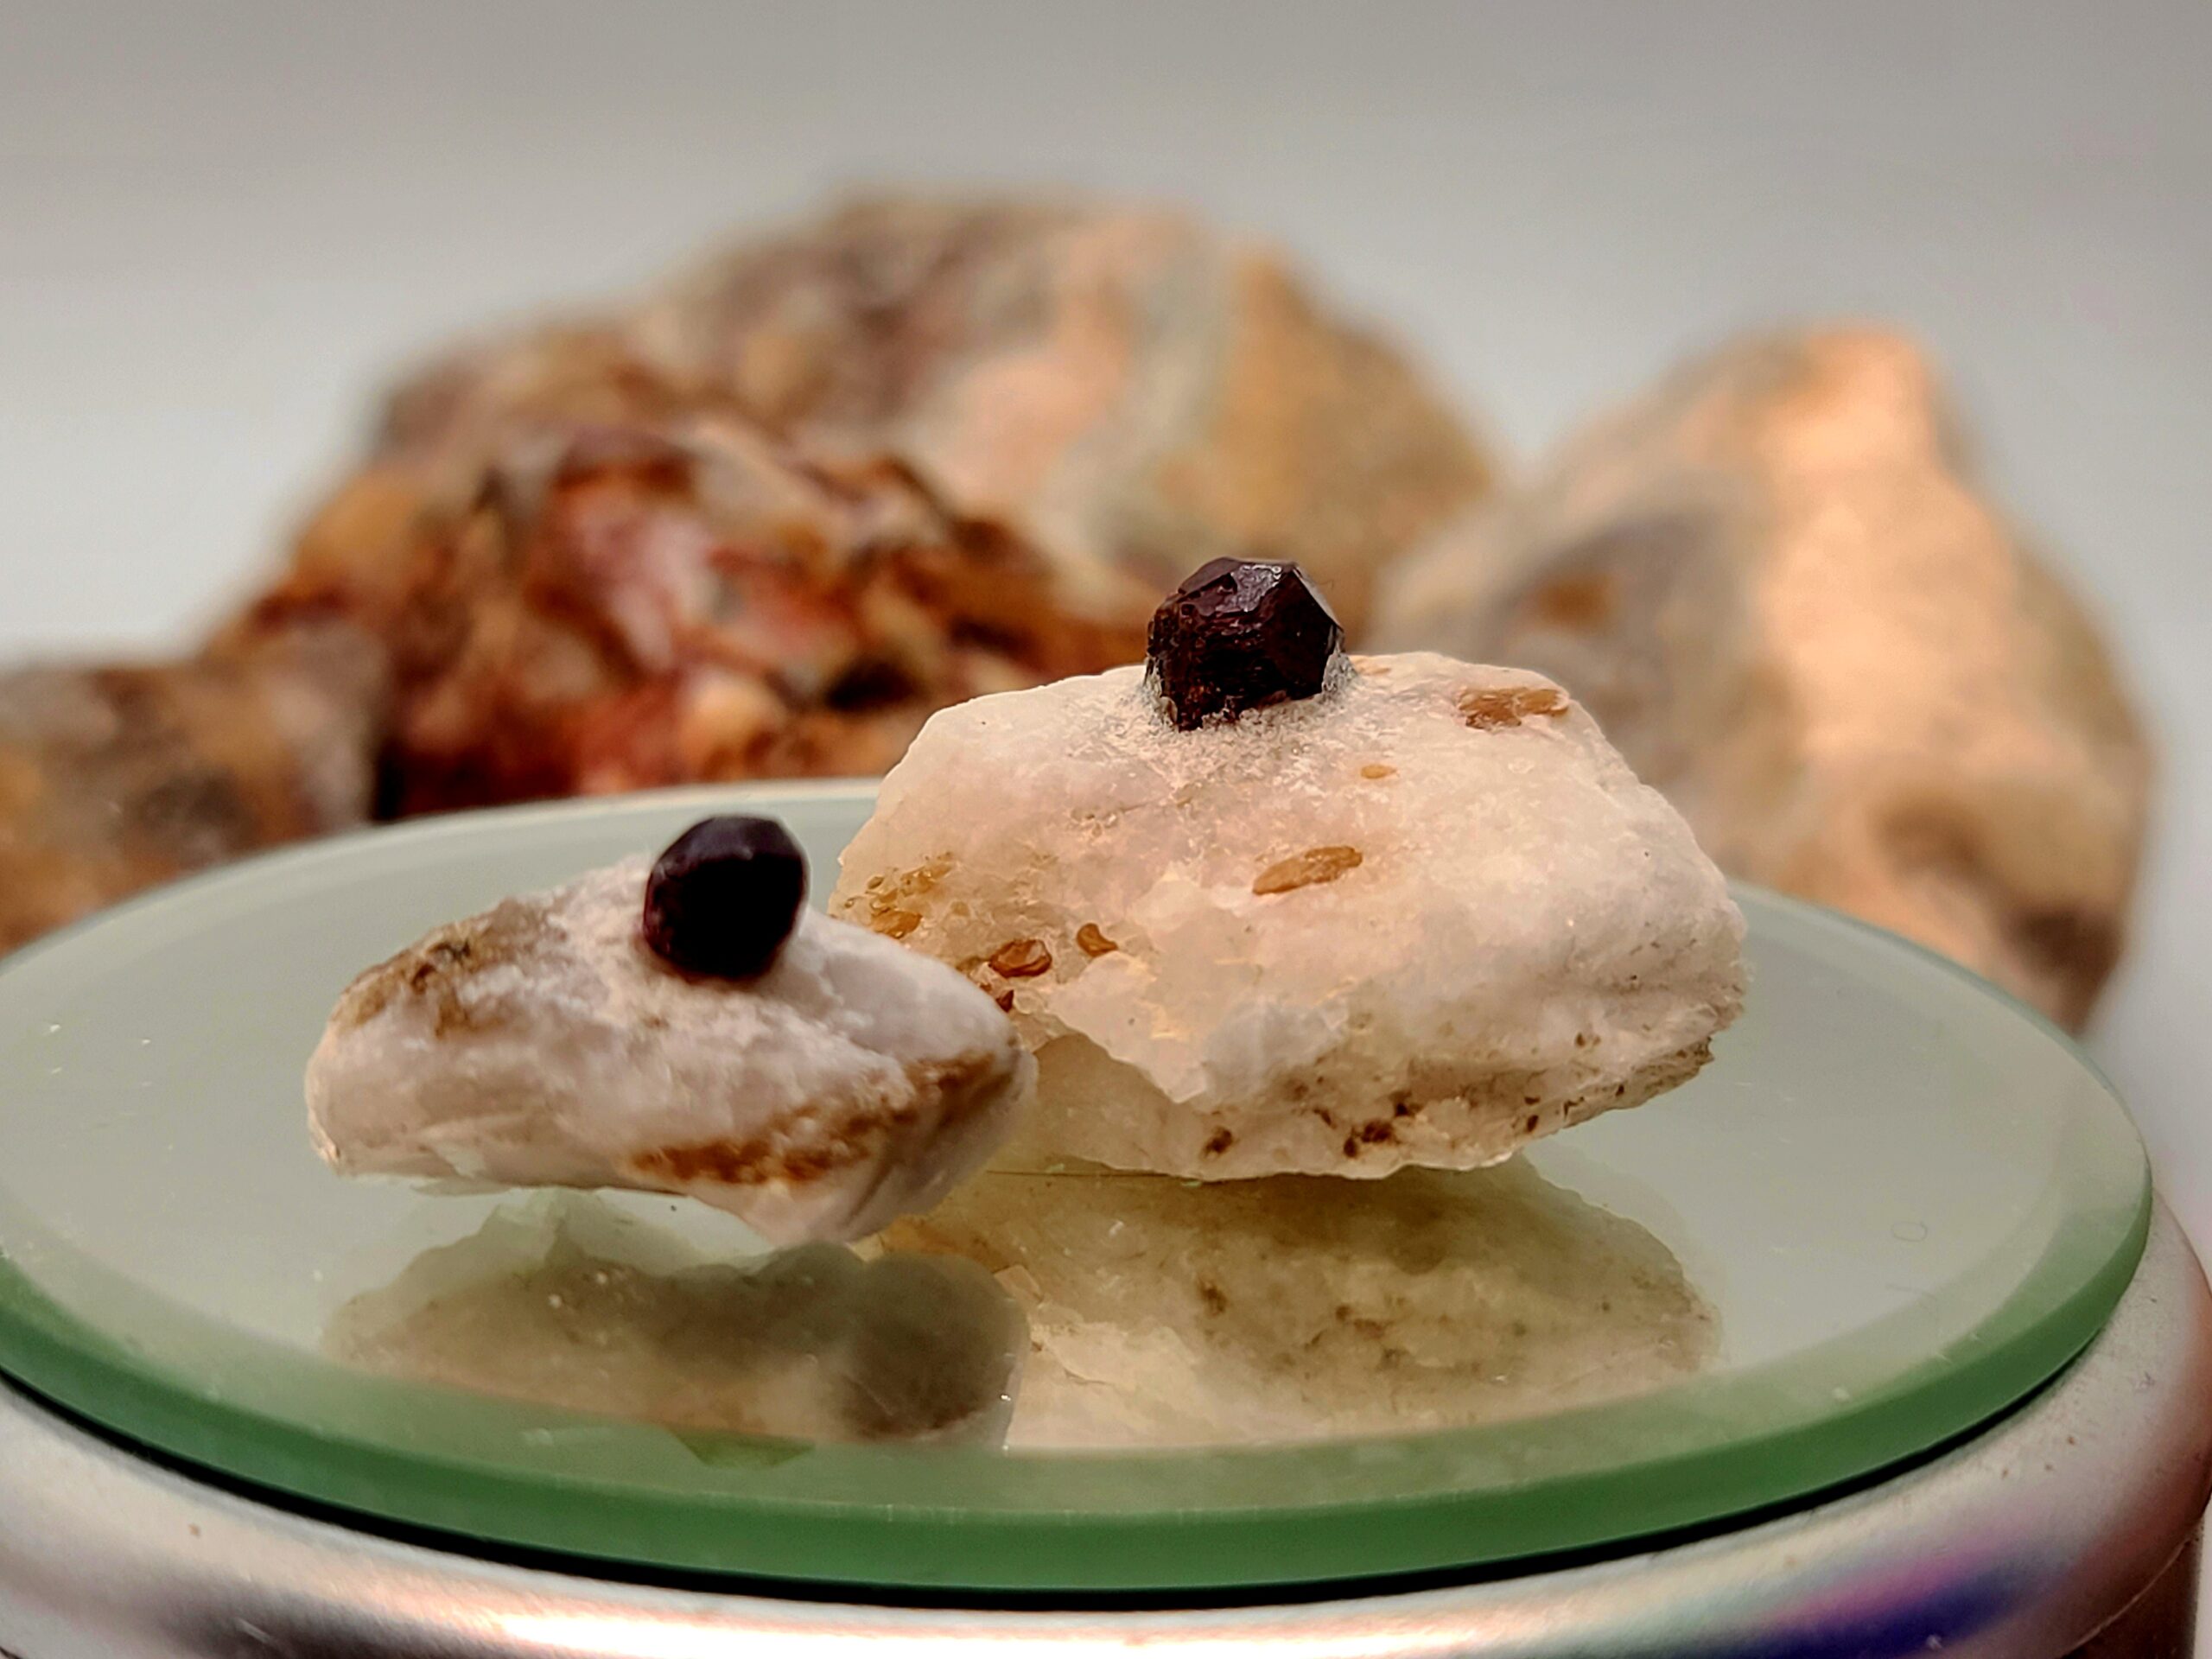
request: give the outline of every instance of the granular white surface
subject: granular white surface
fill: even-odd
[[[324,1155],[345,1173],[458,1179],[498,1185],[629,1187],[684,1193],[735,1213],[772,1242],[861,1236],[905,1210],[925,1208],[1003,1140],[1033,1070],[1007,1020],[982,994],[928,958],[809,910],[767,973],[747,982],[687,978],[655,958],[637,937],[648,859],[640,857],[439,930],[347,988],[308,1067],[307,1096]]]

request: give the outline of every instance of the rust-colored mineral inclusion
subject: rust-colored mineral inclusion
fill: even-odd
[[[1212,717],[1232,718],[1248,710],[1314,696],[1323,689],[1331,660],[1342,645],[1342,626],[1316,588],[1296,563],[1224,558],[1211,560],[1187,578],[1155,613],[1148,627],[1147,677],[1178,729],[1192,730]]]

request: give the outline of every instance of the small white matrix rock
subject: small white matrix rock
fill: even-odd
[[[342,995],[307,1072],[310,1119],[322,1154],[342,1173],[460,1179],[497,1185],[634,1188],[686,1194],[735,1214],[772,1242],[861,1237],[906,1210],[925,1209],[985,1160],[1006,1135],[1034,1070],[1010,1025],[988,998],[939,964],[864,931],[806,911],[768,972],[747,982],[686,977],[652,955],[638,936],[648,860],[637,859],[445,927],[359,978]]]

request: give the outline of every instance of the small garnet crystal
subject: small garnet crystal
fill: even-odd
[[[642,932],[648,947],[673,967],[692,975],[751,979],[767,970],[793,930],[807,890],[807,870],[803,853],[781,824],[769,818],[723,815],[703,820],[678,837],[658,859],[645,885]]]
[[[1218,558],[1195,571],[1155,612],[1148,630],[1147,676],[1178,729],[1192,730],[1211,717],[1234,717],[1244,711],[1314,696],[1322,690],[1332,658],[1342,644],[1342,628],[1319,592],[1295,563]]]

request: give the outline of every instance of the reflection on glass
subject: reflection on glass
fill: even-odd
[[[981,1268],[951,1258],[887,1254],[866,1262],[842,1246],[812,1244],[731,1265],[702,1262],[683,1242],[654,1232],[588,1196],[551,1192],[501,1207],[473,1236],[422,1255],[388,1286],[355,1298],[334,1313],[324,1342],[334,1358],[390,1375],[672,1427],[821,1440],[963,1440],[995,1442],[1004,1429],[1022,1338],[1020,1313]]]
[[[1630,1395],[1695,1371],[1716,1350],[1716,1318],[1656,1236],[1541,1179],[1520,1161],[1468,1174],[1411,1170],[1376,1182],[1296,1177],[1210,1185],[1077,1167],[1045,1173],[1000,1166],[861,1249],[813,1244],[726,1265],[589,1196],[548,1193],[504,1206],[471,1238],[424,1253],[393,1281],[340,1307],[325,1338],[334,1357],[391,1375],[670,1427],[822,1440],[955,1440],[1040,1449],[1305,1441],[1490,1423]]]
[[[1296,1177],[1207,1185],[1096,1170],[1041,1174],[996,1169],[969,1183],[928,1217],[899,1223],[883,1236],[887,1247],[963,1256],[989,1269],[1028,1315],[1031,1342],[1007,1439],[1017,1447],[1110,1447],[1285,1441],[1470,1426],[1631,1395],[1693,1372],[1715,1351],[1717,1320],[1667,1248],[1644,1229],[1592,1205],[1517,1161],[1466,1174],[1410,1169],[1378,1182]]]

